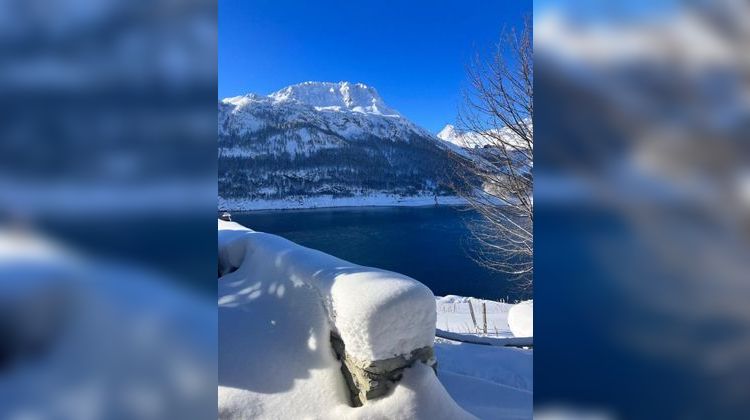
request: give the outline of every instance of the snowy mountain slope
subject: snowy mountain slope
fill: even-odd
[[[438,138],[444,141],[457,146],[470,149],[480,147],[484,147],[496,142],[492,140],[492,136],[497,135],[501,136],[509,144],[516,148],[525,149],[529,147],[520,138],[507,127],[497,130],[493,130],[482,132],[465,132],[461,131],[451,124],[447,124],[437,135]],[[533,124],[529,123],[528,126],[531,128]]]
[[[448,123],[437,135],[438,138],[444,141],[463,148],[473,148],[486,143],[482,138],[482,137],[474,133],[465,133],[461,132],[454,126]]]
[[[287,87],[268,96],[278,102],[287,102],[294,101],[313,106],[319,110],[333,110],[340,111],[345,110],[361,113],[399,117],[399,113],[386,105],[375,89],[361,83],[354,84],[347,82],[334,83],[326,82],[305,82],[300,84]]]
[[[224,202],[255,200],[301,199],[320,196],[341,197],[362,197],[383,193],[402,196],[449,196],[447,148],[439,140],[386,105],[375,89],[364,84],[312,82],[307,82],[282,89],[267,96],[251,94],[219,100],[219,195]]]

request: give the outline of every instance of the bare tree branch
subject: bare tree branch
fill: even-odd
[[[468,226],[477,245],[475,251],[477,262],[491,269],[515,275],[523,288],[531,287],[533,270],[533,89],[533,52],[530,22],[527,18],[520,34],[513,30],[503,34],[495,49],[487,56],[477,54],[467,68],[467,86],[463,95],[464,101],[457,120],[458,129],[468,146],[451,153],[459,180],[453,187],[481,217]]]

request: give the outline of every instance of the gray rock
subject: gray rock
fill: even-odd
[[[432,346],[417,349],[406,355],[401,355],[386,359],[373,361],[367,360],[358,360],[346,354],[344,343],[338,335],[331,333],[331,340],[332,346],[337,357],[341,362],[341,369],[350,392],[351,401],[353,406],[360,406],[366,401],[381,397],[387,394],[401,378],[404,370],[417,362],[422,362],[436,369],[436,361]]]

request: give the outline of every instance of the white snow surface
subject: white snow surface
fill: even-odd
[[[337,83],[325,82],[305,82],[284,88],[267,96],[263,96],[252,93],[220,100],[218,105],[219,117],[219,134],[226,134],[233,132],[251,134],[266,127],[265,121],[269,115],[275,115],[289,125],[309,125],[326,129],[316,137],[310,139],[301,134],[299,140],[306,150],[313,150],[321,144],[336,148],[342,144],[342,138],[352,141],[374,135],[379,137],[407,141],[412,134],[434,138],[430,133],[415,124],[385,104],[374,88],[360,83],[341,82]],[[273,146],[278,142],[285,142],[290,132],[277,139],[266,137],[263,144]],[[263,149],[265,154],[270,150]]]
[[[517,337],[533,337],[533,300],[527,300],[519,303],[513,306],[508,313],[508,324],[513,335]]]
[[[488,335],[504,338],[514,336],[508,324],[508,313],[514,304],[452,295],[448,295],[444,297],[436,297],[437,321],[437,328],[445,331],[464,334],[480,334],[484,323],[483,318],[482,305],[486,305]],[[475,326],[470,314],[469,302],[471,302],[475,315],[477,326]]]
[[[454,145],[464,148],[473,148],[486,143],[480,135],[469,133],[463,133],[458,131],[455,126],[448,124],[437,134],[438,138]]]
[[[340,335],[346,346],[347,354],[359,360],[380,360],[409,353],[413,350],[433,345],[436,316],[433,294],[426,286],[404,275],[383,270],[359,266],[318,251],[303,247],[278,236],[247,230],[236,223],[219,221],[219,266],[226,268],[237,268],[236,272],[224,277],[241,277],[242,281],[220,281],[219,306],[231,308],[244,307],[262,294],[275,294],[278,299],[283,299],[286,293],[296,288],[309,288],[318,295],[317,299],[324,306],[332,329]],[[269,282],[267,289],[258,288],[265,282]]]
[[[388,116],[401,116],[398,112],[387,106],[374,88],[361,83],[352,83],[344,81],[338,83],[309,81],[284,88],[267,96],[278,102],[285,102],[292,101],[314,107],[319,110],[346,111],[365,113]]]
[[[524,349],[497,347],[463,343],[436,338],[435,351],[438,362],[438,376],[452,398],[462,407],[477,417],[484,419],[531,419],[533,411],[533,351]]]
[[[450,395],[459,405],[479,418],[488,419],[532,419],[533,406],[533,350],[463,343],[436,337],[435,352],[438,363],[438,376]],[[437,329],[463,334],[482,336],[481,328],[483,323],[482,304],[486,305],[487,311],[488,337],[515,337],[508,324],[508,314],[516,305],[508,303],[451,295],[436,298]],[[479,328],[474,327],[470,314],[469,301],[474,309]]]
[[[476,148],[498,143],[492,138],[499,136],[513,148],[524,149],[528,147],[513,131],[506,127],[500,129],[481,132],[467,132],[461,131],[451,124],[447,124],[435,137],[453,145],[468,149]],[[533,130],[533,123],[528,123],[529,128]]]
[[[520,337],[533,337],[533,300],[523,301],[515,304],[451,295],[443,297],[436,297],[437,321],[437,328],[444,331],[463,334],[484,335],[483,330],[484,323],[483,304],[486,308],[487,322],[487,335],[501,338]],[[476,326],[472,319],[469,301],[473,309]]]
[[[464,419],[477,417],[484,419],[530,419],[532,415],[532,350],[485,346],[434,338],[434,326],[444,327],[468,316],[468,301],[478,308],[483,303],[487,304],[488,320],[503,326],[503,334],[511,336],[507,323],[507,313],[514,305],[457,296],[437,298],[416,281],[394,273],[359,266],[295,244],[276,236],[253,231],[233,222],[218,221],[220,270],[229,271],[219,279],[219,419],[267,418],[290,419]],[[425,365],[419,363],[405,371],[402,379],[389,395],[356,408],[349,406],[347,389],[337,361],[330,347],[329,335],[332,329],[339,331],[346,344],[346,352],[365,358],[383,358],[418,347],[434,344],[438,365],[438,375]]]
[[[433,343],[435,316],[434,300],[430,291],[416,281],[394,273],[358,266],[319,252],[299,246],[276,236],[252,231],[236,223],[219,221],[219,252],[220,268],[233,271],[219,278],[219,381],[218,398],[220,418],[347,419],[464,419],[473,417],[455,403],[429,366],[418,364],[406,370],[403,378],[389,395],[356,408],[348,406],[348,392],[337,361],[331,349],[329,338],[331,329],[337,329],[346,343],[346,351],[356,357],[375,359],[388,357]]]

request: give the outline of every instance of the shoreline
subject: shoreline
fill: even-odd
[[[243,200],[218,198],[218,207],[221,211],[236,212],[244,212],[278,210],[306,210],[340,208],[375,207],[419,207],[442,206],[462,206],[468,204],[465,200],[456,196],[416,196],[406,197],[386,195],[374,195],[370,196],[363,196],[336,198],[329,196],[321,196],[292,199],[264,200]]]

